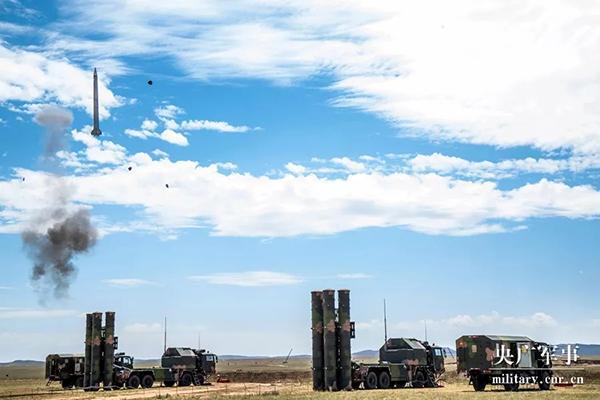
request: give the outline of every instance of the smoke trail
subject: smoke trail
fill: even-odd
[[[65,149],[66,138],[65,135],[67,129],[71,124],[73,120],[72,113],[68,110],[62,108],[55,105],[43,105],[36,113],[34,117],[35,122],[45,128],[46,135],[45,138],[45,157],[53,157],[57,151]]]
[[[28,255],[34,262],[31,277],[34,286],[40,290],[41,300],[45,298],[47,286],[51,287],[55,298],[61,298],[67,295],[70,284],[76,273],[76,268],[73,260],[76,255],[87,252],[96,243],[98,235],[96,230],[92,224],[89,212],[84,209],[74,209],[71,205],[72,192],[61,175],[58,173],[49,177],[47,185],[49,194],[44,206],[31,220],[29,225],[22,233],[23,245]],[[71,125],[73,118],[69,111],[57,106],[48,105],[40,108],[34,117],[34,121],[46,129],[44,162],[52,162],[57,151],[65,149],[67,128]],[[57,165],[54,170],[60,171]]]

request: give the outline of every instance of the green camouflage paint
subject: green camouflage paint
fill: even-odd
[[[312,333],[312,363],[313,385],[313,390],[321,391],[325,389],[324,380],[324,353],[323,330],[323,293],[320,291],[313,291],[311,294],[311,307],[312,325],[311,329]]]
[[[335,301],[335,291],[331,289],[323,290],[323,306],[324,348],[324,378],[325,390],[334,391],[338,390],[337,385],[337,361],[338,357],[337,348],[336,322]]]
[[[339,390],[347,390],[351,389],[351,377],[352,373],[351,358],[351,330],[350,307],[350,294],[349,290],[342,289],[344,290],[338,290],[338,324],[339,360],[337,382],[337,386]]]

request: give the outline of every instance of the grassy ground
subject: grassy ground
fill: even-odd
[[[94,398],[131,399],[195,399],[214,398],[231,399],[232,396],[237,398],[284,399],[288,400],[315,399],[327,400],[358,399],[380,400],[394,398],[428,400],[440,400],[461,398],[474,399],[600,399],[600,364],[586,364],[583,371],[573,371],[570,375],[584,376],[584,384],[571,387],[558,388],[545,392],[532,389],[526,389],[515,393],[502,390],[498,387],[489,387],[484,393],[476,393],[467,383],[465,379],[456,375],[454,365],[448,364],[445,379],[445,387],[434,389],[403,389],[325,393],[316,393],[311,390],[310,377],[310,359],[292,359],[287,363],[283,363],[283,359],[268,359],[254,360],[246,359],[232,361],[221,361],[217,367],[221,376],[230,379],[228,383],[214,383],[210,386],[179,388],[156,387],[146,390],[124,390],[109,392],[86,393],[80,390],[64,391],[57,382],[47,387],[43,375],[43,368],[27,366],[11,367],[0,367],[0,398],[67,400],[85,400]],[[561,372],[562,377],[568,375]]]

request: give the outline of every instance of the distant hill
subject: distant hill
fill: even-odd
[[[374,358],[378,357],[379,353],[378,351],[374,350],[361,350],[363,351],[356,352],[352,354],[353,357],[358,358]]]
[[[579,356],[600,356],[600,344],[577,344],[578,348],[577,352]],[[565,352],[567,348],[567,344],[558,344],[556,354],[559,355],[564,348]],[[571,344],[572,347],[575,344]]]
[[[45,361],[30,360],[13,360],[15,361],[5,362],[0,362],[0,366],[7,367],[38,367],[43,366],[45,365]]]

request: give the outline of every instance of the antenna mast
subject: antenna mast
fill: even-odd
[[[387,347],[388,336],[387,333],[387,317],[386,306],[386,302],[385,297],[383,301],[384,315],[384,330],[385,346]]]
[[[427,321],[425,318],[424,322],[425,334],[425,341],[428,341],[427,334]]]
[[[163,352],[166,352],[167,344],[167,319],[165,315],[164,320],[164,345]]]

